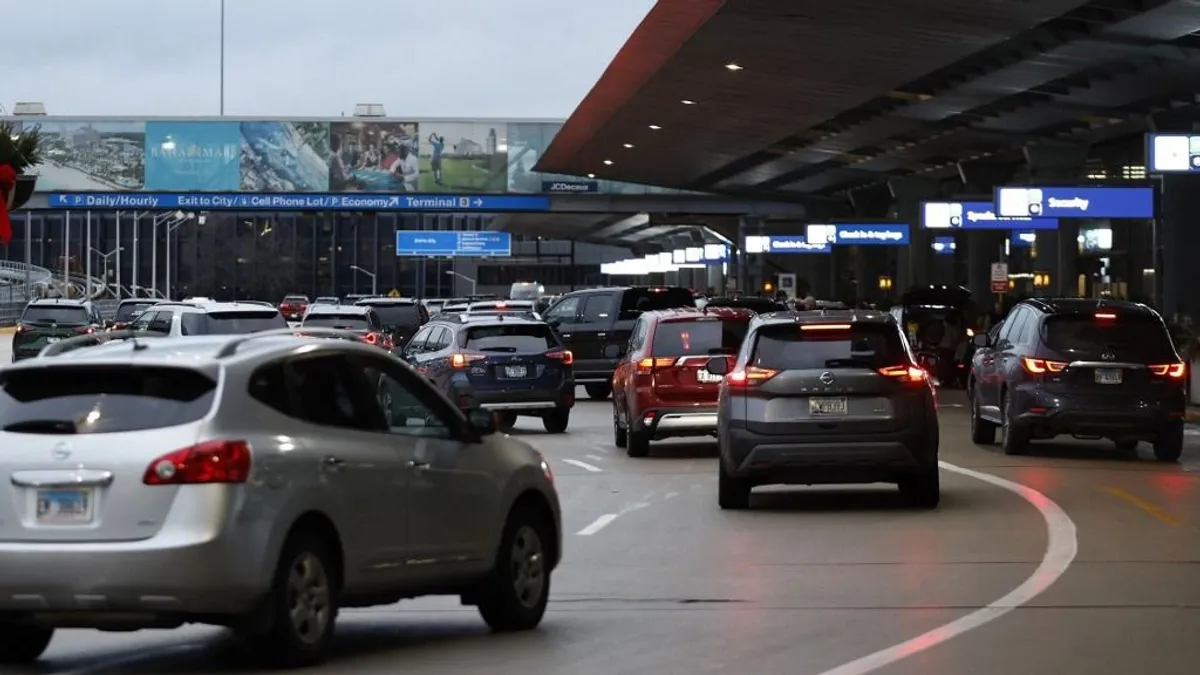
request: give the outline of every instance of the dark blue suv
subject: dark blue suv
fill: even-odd
[[[452,315],[435,318],[418,332],[404,348],[402,357],[426,376],[463,410],[477,406],[496,413],[499,428],[511,428],[519,415],[540,416],[547,433],[563,433],[567,428],[575,390],[572,353],[566,349],[554,331],[544,322],[536,318],[505,315],[468,316]]]

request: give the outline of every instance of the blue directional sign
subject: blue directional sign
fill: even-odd
[[[1010,248],[1032,248],[1036,242],[1036,232],[1032,231],[1013,231],[1010,236]]]
[[[341,194],[315,193],[116,193],[85,192],[81,193],[48,193],[48,206],[54,209],[211,210],[347,211],[414,211],[418,212],[447,211],[455,212],[546,211],[550,208],[549,197],[542,195],[430,195],[347,193]]]
[[[809,243],[805,235],[754,235],[745,237],[744,252],[750,254],[790,254],[829,253],[832,249],[830,243]]]
[[[1175,173],[1200,173],[1200,134],[1163,133],[1159,134],[1147,134],[1146,152],[1148,169],[1152,174]]]
[[[510,257],[512,248],[511,235],[506,232],[484,231],[396,231],[396,256],[419,257],[444,256],[453,257]]]
[[[811,244],[856,245],[906,245],[910,243],[909,225],[905,223],[839,223],[835,224],[815,224],[806,226],[806,241]]]
[[[1025,230],[1056,230],[1060,223],[1057,218],[1036,218],[1026,217],[1014,218],[997,216],[991,202],[964,201],[956,202],[942,202],[922,202],[921,207],[921,228],[926,229],[1002,230],[1018,228]]]
[[[1078,219],[1083,218],[1136,219],[1151,219],[1155,217],[1154,187],[1120,187],[1080,186],[1076,187],[996,187],[994,196],[997,215],[1004,217],[1024,217]]]
[[[956,242],[954,237],[948,236],[943,236],[939,237],[934,237],[931,243],[931,247],[935,255],[953,255],[956,250]]]

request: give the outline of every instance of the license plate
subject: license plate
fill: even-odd
[[[48,337],[47,339],[47,343],[55,343],[59,342],[61,338],[55,337]]]
[[[821,398],[815,397],[809,399],[809,412],[813,415],[845,415],[847,412],[847,399],[843,397],[836,397],[832,398],[826,397]]]
[[[523,378],[527,376],[527,368],[523,365],[510,365],[504,367],[504,373],[506,378]]]
[[[1122,370],[1118,369],[1097,369],[1095,372],[1095,382],[1098,384],[1113,385],[1122,383]]]
[[[40,524],[81,524],[91,522],[93,515],[92,491],[84,489],[47,489],[37,491],[36,502],[36,521]]]
[[[722,376],[711,373],[704,369],[697,371],[697,381],[700,383],[718,383],[724,380]]]

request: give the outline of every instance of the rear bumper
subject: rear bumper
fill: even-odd
[[[471,405],[498,412],[506,412],[520,414],[539,414],[557,409],[569,409],[573,407],[575,396],[575,381],[568,380],[558,388],[528,389],[492,391],[482,391],[464,386],[455,386],[451,397],[456,401],[468,401]]]
[[[794,484],[884,482],[936,465],[938,453],[937,427],[915,425],[898,432],[870,434],[847,434],[767,435],[740,428],[724,428],[720,430],[721,459],[730,475],[764,484]]]
[[[1183,421],[1186,413],[1186,397],[1181,387],[1160,397],[1146,397],[1118,395],[1102,396],[1079,394],[1048,393],[1040,388],[1018,387],[1013,394],[1013,404],[1017,412],[1016,418],[1018,423],[1029,428],[1037,438],[1064,435],[1152,438],[1167,428]]]
[[[654,440],[676,437],[701,436],[712,436],[716,434],[718,423],[717,406],[707,407],[660,407],[648,408],[638,411],[636,417],[631,417],[630,424],[633,430],[646,433]]]

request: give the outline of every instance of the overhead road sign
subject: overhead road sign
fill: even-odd
[[[810,243],[805,235],[752,235],[746,237],[743,250],[748,254],[803,254],[828,253],[832,251],[830,243]]]
[[[922,202],[921,207],[921,228],[927,229],[1000,230],[1009,230],[1018,228],[1024,230],[1056,230],[1060,221],[1056,218],[1009,217],[996,216],[993,202],[979,201],[938,201],[936,202]]]
[[[994,196],[997,215],[1004,217],[1032,217],[1070,219],[1091,218],[1106,219],[1151,219],[1155,217],[1154,200],[1154,188],[1149,186],[1132,187],[1081,186],[1069,187],[996,187]]]
[[[510,257],[512,248],[511,236],[508,232],[485,231],[396,231],[396,256],[412,257]]]
[[[237,210],[329,211],[488,212],[549,211],[550,197],[542,195],[424,195],[420,194],[324,193],[128,193],[78,192],[78,193],[48,193],[48,206],[53,209]]]
[[[1200,173],[1200,134],[1161,133],[1157,134],[1147,134],[1146,150],[1147,164],[1150,174],[1177,173]]]
[[[834,224],[813,224],[806,226],[806,241],[811,244],[852,245],[906,245],[910,243],[909,225],[905,223],[838,223]]]

